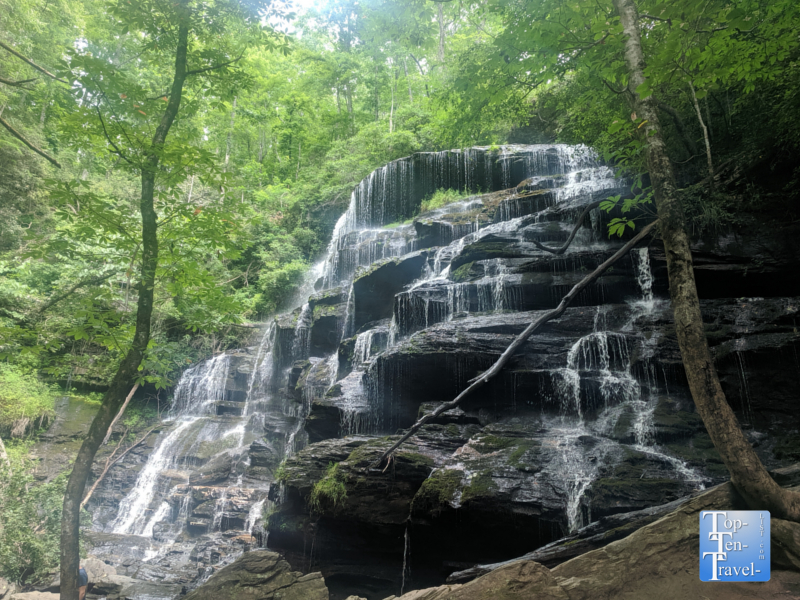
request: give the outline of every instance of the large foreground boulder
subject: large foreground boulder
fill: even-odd
[[[215,574],[204,584],[185,596],[185,600],[329,600],[329,594],[321,573],[312,573],[305,575],[299,572],[293,572],[287,562],[277,553],[265,550],[259,550],[245,553],[238,559]]]
[[[674,511],[623,539],[577,557],[550,570],[538,563],[526,560],[508,563],[465,585],[449,585],[411,592],[402,596],[400,600],[470,600],[524,598],[543,600],[670,600],[680,598],[704,598],[708,600],[780,599],[800,597],[800,569],[798,565],[800,525],[776,519],[772,520],[773,554],[771,580],[767,582],[717,583],[701,582],[699,578],[699,547],[698,524],[700,511],[727,509],[741,506],[742,501],[730,483],[725,483],[686,503]]]

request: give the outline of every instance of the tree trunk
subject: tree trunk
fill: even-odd
[[[227,134],[226,141],[226,150],[224,162],[223,172],[227,172],[228,165],[232,147],[232,135],[234,127],[235,119],[236,106],[237,102],[237,97],[234,97],[232,104],[232,108],[231,113],[229,130]]]
[[[78,600],[80,504],[83,498],[86,484],[96,452],[136,377],[150,338],[151,320],[153,309],[155,277],[158,259],[157,216],[154,206],[154,190],[159,161],[167,135],[179,111],[186,74],[189,26],[184,16],[178,30],[174,77],[168,104],[153,138],[142,167],[142,184],[140,206],[142,221],[142,253],[141,278],[139,283],[135,332],[131,346],[119,367],[75,459],[65,492],[62,512],[60,554],[60,600]]]
[[[696,92],[692,81],[689,81],[689,86],[693,102],[697,117],[703,131],[705,146],[707,162],[709,174],[709,185],[712,192],[714,188],[714,170],[710,143],[709,132],[705,122],[704,122],[699,104],[696,96]]]
[[[443,64],[444,63],[445,41],[445,30],[443,9],[443,5],[440,1],[438,4],[438,18],[439,34],[438,57],[439,62]]]
[[[403,61],[404,75],[406,79],[408,90],[409,95],[410,103],[413,104],[413,95],[410,78],[409,78],[407,66],[407,61],[404,57]]]
[[[389,123],[389,133],[391,134],[393,131],[393,121],[394,105],[395,95],[397,84],[397,73],[395,70],[395,77],[394,84],[390,85],[391,95],[391,103]]]
[[[4,444],[1,437],[0,439],[0,460],[2,460],[10,469],[11,465],[6,449]]]
[[[677,196],[675,178],[660,131],[655,102],[652,96],[643,99],[635,95],[638,116],[646,121],[643,136],[647,143],[648,163],[667,261],[669,285],[677,337],[687,377],[696,407],[717,450],[730,473],[732,482],[751,508],[770,511],[774,517],[800,521],[800,495],[781,488],[771,477],[746,439],[723,393],[706,340],[694,277],[691,253],[681,204]],[[630,75],[629,87],[633,92],[646,81],[643,73],[645,62],[640,38],[638,13],[634,0],[614,0],[625,34],[625,58]]]

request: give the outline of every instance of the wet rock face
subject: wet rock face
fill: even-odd
[[[381,261],[362,272],[357,272],[356,277],[353,283],[354,311],[352,330],[357,330],[369,322],[392,317],[392,305],[396,294],[420,276],[428,257],[427,253],[421,251],[406,255],[401,258]]]
[[[303,305],[274,319],[246,348],[215,357],[182,379],[177,414],[109,475],[92,500],[96,532],[91,533],[92,553],[115,566],[119,575],[195,588],[215,572],[226,586],[276,567],[268,556],[232,569],[235,559],[262,542],[284,554],[289,572],[321,572],[334,599],[354,595],[373,600],[444,582],[449,574],[531,553],[552,566],[654,520],[660,505],[679,502],[728,477],[697,413],[686,382],[669,305],[663,255],[656,244],[635,249],[584,291],[561,317],[549,322],[527,341],[497,378],[423,427],[378,469],[373,466],[404,429],[460,392],[495,361],[517,335],[625,242],[607,237],[607,222],[622,213],[589,210],[566,253],[554,254],[538,247],[558,248],[569,238],[583,210],[609,195],[629,196],[629,188],[587,150],[555,145],[414,155],[381,168],[356,188],[347,213],[340,220],[312,293]],[[764,283],[769,276],[789,278],[795,255],[770,241],[768,259],[755,241],[722,238],[697,245],[696,273],[707,334],[725,393],[762,460],[782,478],[795,477],[778,469],[800,456],[795,392],[800,381],[795,324],[800,300]],[[439,188],[489,191],[413,217],[423,199]],[[143,521],[118,533],[119,515],[145,487],[147,501],[138,502]],[[521,569],[514,576],[553,588],[543,573]],[[213,578],[196,592],[214,593]]]
[[[222,569],[207,582],[186,596],[186,600],[217,600],[228,597],[244,600],[328,600],[329,594],[321,574],[317,572],[305,575],[299,572],[293,572],[287,563],[277,553],[262,550],[246,553],[231,564]]]
[[[397,430],[410,426],[421,415],[455,396],[499,357],[511,341],[544,310],[554,307],[569,290],[625,242],[607,237],[607,223],[620,213],[589,212],[569,249],[561,256],[540,250],[537,243],[557,249],[568,239],[583,208],[610,195],[631,194],[597,164],[568,167],[566,161],[559,172],[545,170],[512,183],[502,191],[469,197],[454,205],[419,215],[412,223],[393,230],[359,229],[359,219],[342,221],[353,229],[338,239],[339,272],[355,272],[351,324],[337,350],[337,380],[311,403],[305,426],[311,446],[289,460],[271,520],[270,547],[286,550],[295,566],[309,560],[307,549],[313,542],[315,563],[339,585],[372,577],[373,590],[350,590],[372,599],[393,593],[407,582],[401,561],[412,556],[414,587],[480,560],[499,560],[532,551],[593,522],[609,523],[681,499],[728,476],[692,403],[675,338],[662,255],[657,246],[633,251],[581,294],[563,316],[544,325],[511,360],[501,375],[417,433],[403,449],[432,460],[423,479],[398,454],[386,473],[370,470],[368,461],[358,467],[353,452],[378,456]],[[800,454],[791,434],[800,425],[789,407],[800,369],[795,361],[797,299],[792,297],[738,299],[760,295],[758,276],[721,288],[719,279],[760,264],[756,244],[722,239],[698,245],[697,276],[707,333],[725,390],[763,460],[772,468]],[[348,497],[336,511],[309,510],[310,495],[330,464],[337,464]],[[356,252],[363,259],[390,237],[403,240],[406,250],[426,249],[354,266]],[[772,252],[783,257],[763,272],[777,273],[790,268],[789,253]],[[381,502],[376,493],[390,476],[394,483]]]

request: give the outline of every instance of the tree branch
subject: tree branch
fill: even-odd
[[[110,424],[105,437],[102,443],[103,445],[106,444],[110,436],[115,425],[123,415],[128,405],[134,394],[139,387],[139,383],[138,382],[133,385],[131,390],[127,396],[122,406],[116,416]]]
[[[6,121],[0,116],[0,123],[15,137],[21,141],[32,150],[50,162],[56,167],[61,168],[60,163],[40,149],[35,146],[30,142],[21,134],[17,131]]]
[[[0,82],[7,85],[17,87],[23,87],[24,84],[32,82],[37,80],[39,78],[33,78],[24,80],[16,81],[7,80],[3,78],[0,78]],[[23,88],[26,89],[32,89],[30,88]]]
[[[576,223],[570,235],[564,244],[564,245],[557,249],[552,249],[545,246],[536,240],[533,240],[534,245],[541,250],[558,255],[563,254],[571,244],[575,237],[585,218],[589,213],[592,210],[599,207],[601,201],[597,201],[586,206],[578,218]]]
[[[662,101],[656,97],[653,97],[659,109],[671,116],[674,124],[687,150],[691,156],[697,155],[697,148],[695,142],[688,133],[685,125],[678,111],[670,105]]]
[[[130,164],[133,164],[122,152],[118,147],[112,140],[108,132],[101,112],[99,106],[95,106],[99,119],[101,123],[104,134],[106,138],[110,145],[114,148],[114,152],[123,159]]]
[[[230,61],[216,65],[200,69],[192,70],[186,72],[186,76],[194,75],[225,67],[235,63],[239,61],[243,56],[243,52],[239,57]]]
[[[670,19],[666,19],[654,16],[647,14],[640,13],[640,18],[644,18],[657,21],[666,22],[671,28],[672,24],[672,20]]]
[[[104,281],[118,273],[118,271],[114,270],[101,275],[85,279],[78,282],[65,292],[49,299],[46,303],[32,312],[29,316],[35,316],[43,313],[54,305],[72,294],[80,288],[86,285],[95,284]]]
[[[88,501],[99,484],[103,480],[109,469],[122,459],[132,450],[141,444],[158,426],[157,424],[150,429],[138,440],[115,459],[112,459],[116,450],[112,454],[107,461],[103,471],[96,481],[94,483],[82,501],[79,507],[83,508]]]
[[[506,349],[494,364],[482,374],[470,381],[470,385],[453,400],[443,404],[421,418],[390,448],[371,467],[378,468],[383,462],[428,421],[451,409],[455,408],[464,398],[496,376],[517,351],[534,332],[547,322],[561,315],[580,292],[597,279],[610,267],[652,231],[658,222],[657,220],[644,227],[640,232],[613,255],[572,288],[556,308],[546,312],[530,324]]]
[[[69,82],[59,78],[38,65],[9,46],[1,41],[0,42],[0,47],[6,50],[21,60],[25,62],[37,70],[41,72],[55,80],[68,85],[72,85]]]

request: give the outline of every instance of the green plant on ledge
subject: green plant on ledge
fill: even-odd
[[[289,474],[286,468],[286,462],[284,459],[280,464],[274,473],[274,477],[275,481],[282,483],[288,480]]]
[[[346,488],[344,484],[344,477],[338,470],[340,464],[331,462],[328,466],[325,475],[318,481],[313,486],[308,502],[311,512],[322,514],[326,512],[335,512],[342,507],[347,496]]]

